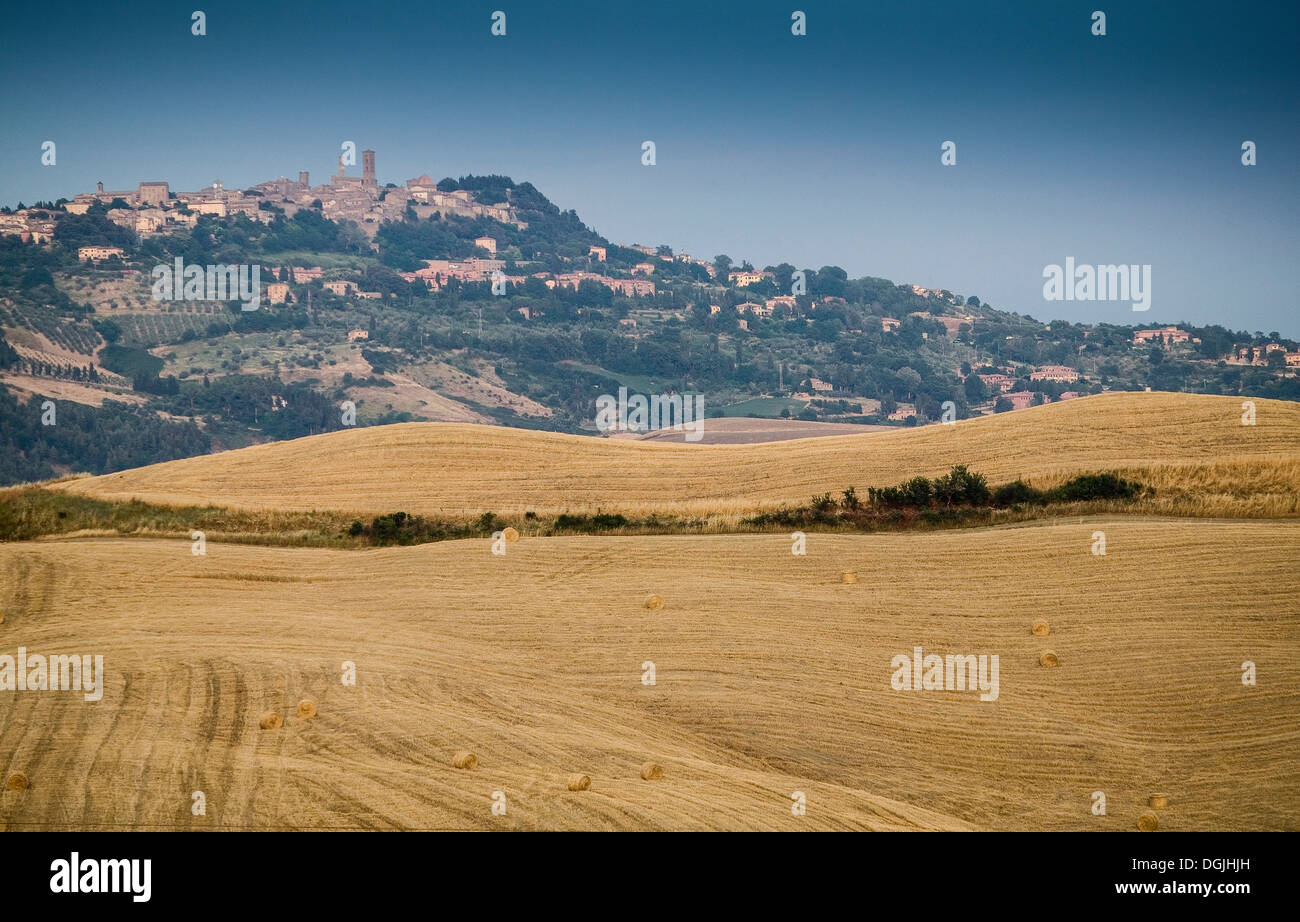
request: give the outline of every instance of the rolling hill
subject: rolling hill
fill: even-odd
[[[239,509],[319,509],[371,515],[397,510],[433,514],[570,510],[734,514],[806,500],[817,493],[892,484],[916,475],[934,476],[962,463],[997,483],[1023,477],[1048,486],[1076,473],[1107,469],[1126,472],[1171,497],[1188,490],[1215,506],[1181,509],[1182,514],[1300,515],[1300,403],[1256,399],[1257,424],[1243,425],[1240,398],[1166,393],[1126,393],[1083,398],[960,423],[752,445],[708,445],[597,438],[472,425],[414,423],[350,430],[165,463],[58,484],[57,489],[112,500],[138,499],[161,504],[208,504]]]

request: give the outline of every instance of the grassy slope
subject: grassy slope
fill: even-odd
[[[1090,555],[1092,526],[1067,525],[918,535],[810,536],[807,557],[793,557],[785,536],[526,539],[493,557],[485,540],[366,551],[209,546],[207,557],[191,556],[189,541],[109,540],[0,545],[0,650],[103,653],[108,677],[104,701],[89,705],[73,693],[13,693],[0,714],[0,772],[26,771],[32,788],[0,796],[0,828],[123,826],[421,828],[963,828],[1131,830],[1152,791],[1170,794],[1162,829],[1295,829],[1300,797],[1299,632],[1294,562],[1300,523],[1110,523],[1106,558]],[[1000,699],[982,704],[973,693],[892,691],[889,658],[917,644],[934,653],[999,653]],[[291,710],[304,695],[318,702],[319,716],[260,732],[259,713]],[[458,748],[479,754],[478,771],[456,771],[448,763]],[[563,777],[576,770],[592,776],[590,792],[566,792]],[[663,781],[641,782],[636,770],[648,758],[665,766]],[[1259,663],[1259,687],[1241,685],[1240,663]],[[206,792],[208,816],[191,816],[191,791]],[[357,663],[356,688],[338,681],[343,660]],[[791,816],[790,794],[807,793],[807,817]],[[1090,814],[1094,790],[1107,794],[1107,816]],[[494,790],[508,796],[507,816],[490,814]],[[661,612],[640,607],[647,592],[667,597]],[[1051,619],[1051,637],[1030,636],[1036,617]],[[656,663],[657,685],[642,685],[642,662]],[[1057,670],[1037,665],[1045,648],[1061,657]],[[862,576],[855,586],[837,581],[848,567]]]
[[[1300,403],[1257,400],[1258,425],[1242,426],[1239,398],[1177,394],[1137,393],[1086,398],[945,426],[754,445],[699,445],[611,440],[492,427],[417,423],[345,431],[72,481],[58,488],[101,498],[253,509],[328,509],[368,515],[396,510],[432,514],[606,509],[631,513],[744,514],[759,508],[806,502],[814,493],[892,484],[917,474],[936,475],[961,462],[997,483],[1025,476],[1046,487],[1074,473],[1107,469],[1126,472],[1171,498],[1190,485],[1198,497],[1181,508],[1152,508],[1154,512],[1209,515],[1276,516],[1300,514]]]

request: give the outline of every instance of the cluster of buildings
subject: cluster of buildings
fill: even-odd
[[[1236,346],[1222,359],[1226,364],[1235,365],[1268,366],[1272,353],[1279,352],[1283,354],[1286,368],[1300,368],[1300,351],[1288,352],[1285,346],[1277,343],[1268,343],[1258,346],[1252,345]],[[1201,343],[1201,339],[1191,336],[1189,332],[1174,326],[1166,326],[1158,328],[1136,330],[1133,335],[1133,345],[1195,345]]]
[[[695,258],[683,253],[679,253],[672,257],[676,262],[691,264],[701,267],[705,269],[710,278],[716,278],[717,274],[717,270],[713,263],[706,260]]]
[[[1018,375],[1014,369],[1003,365],[997,372],[976,374],[988,390],[1011,396],[1016,383],[1024,375]],[[1030,381],[1061,383],[1075,383],[1080,379],[1080,373],[1068,365],[1041,365],[1027,376]]]
[[[126,253],[121,247],[91,245],[78,248],[78,259],[83,262],[97,262],[115,257],[120,259],[125,257]]]
[[[716,267],[708,261],[695,258],[683,253],[672,255],[660,254],[656,248],[633,243],[625,248],[665,262],[674,262],[698,265],[706,270],[711,279],[717,276]],[[589,257],[598,262],[607,262],[607,246],[591,245],[588,252]],[[655,270],[655,264],[651,262],[642,262],[633,267],[633,274],[640,274],[651,275]]]
[[[911,285],[910,288],[914,295],[925,298],[936,298],[954,304],[958,303],[956,296],[951,292],[939,289],[929,289],[921,286]]]
[[[172,231],[178,228],[194,226],[201,215],[210,214],[223,217],[241,213],[254,220],[269,222],[274,215],[260,208],[260,198],[235,190],[225,190],[220,181],[196,192],[172,193],[166,181],[140,182],[135,190],[105,190],[101,181],[94,193],[81,193],[63,205],[63,210],[72,214],[84,214],[97,203],[109,206],[106,217],[112,222],[143,237]]]
[[[1185,344],[1199,344],[1202,340],[1190,336],[1188,332],[1171,325],[1159,328],[1143,329],[1135,331],[1133,335],[1133,345],[1152,344],[1164,345]]]
[[[437,213],[474,218],[488,218],[523,229],[528,225],[519,220],[513,208],[506,204],[486,204],[477,202],[472,193],[466,190],[440,191],[437,185],[427,174],[406,182],[406,198],[410,200],[418,217],[425,218]],[[403,211],[407,202],[403,202]]]
[[[1226,364],[1235,365],[1241,365],[1264,366],[1268,365],[1272,354],[1278,352],[1283,354],[1286,367],[1300,369],[1300,351],[1288,352],[1284,346],[1274,343],[1268,343],[1262,346],[1236,346],[1225,360]]]
[[[504,260],[475,258],[460,260],[425,260],[425,268],[411,272],[398,273],[408,281],[422,281],[432,290],[439,290],[453,279],[463,282],[491,282],[499,278],[509,285],[523,285],[530,277],[542,280],[548,289],[560,287],[576,289],[585,281],[598,283],[620,294],[631,297],[653,296],[657,289],[656,282],[646,279],[618,279],[587,271],[554,274],[542,271],[528,276],[502,274],[505,266]]]
[[[1024,409],[1032,405],[1034,396],[1033,392],[1027,391],[1015,391],[1002,395],[1010,402],[1012,410],[1019,410]],[[1062,392],[1057,401],[1064,401],[1076,398],[1081,395],[1075,391]]]
[[[791,313],[797,312],[798,300],[795,295],[774,295],[760,303],[749,300],[736,305],[736,311],[742,315],[750,315],[756,317],[773,317],[777,308],[786,308]],[[964,325],[968,329],[974,329],[975,317],[966,312],[951,316],[936,316],[927,311],[914,311],[906,315],[941,324],[950,338],[956,338]],[[901,328],[903,322],[897,317],[879,317],[880,329],[882,333],[891,333]],[[845,300],[834,295],[828,295],[808,305],[807,310],[815,312],[819,304],[839,303],[844,304]],[[765,274],[769,278],[772,273],[733,273],[728,275],[742,281],[736,287],[743,287],[752,274]],[[723,310],[716,304],[710,304],[707,312],[718,313]],[[741,320],[741,329],[750,329],[745,320]],[[850,330],[850,333],[862,333],[862,330]],[[930,334],[922,333],[923,338],[930,338]]]
[[[652,296],[656,293],[656,282],[644,279],[617,279],[585,271],[557,274],[542,271],[529,276],[504,274],[505,260],[472,257],[460,260],[428,259],[423,268],[412,272],[399,272],[399,276],[409,282],[420,282],[433,291],[442,290],[453,280],[465,283],[491,283],[499,279],[510,285],[522,285],[532,278],[540,279],[549,290],[558,287],[577,289],[583,281],[596,282],[620,294],[631,297]],[[347,280],[329,280],[322,283],[323,288],[339,296],[378,299],[382,293],[360,290],[356,282]],[[283,278],[282,272],[291,272],[293,282],[299,285],[321,280],[324,271],[322,267],[295,267],[272,273],[274,277]],[[290,285],[283,281],[277,281],[267,285],[266,292],[271,304],[283,303],[291,297]],[[496,242],[491,238],[481,238],[476,243],[482,248],[494,253]],[[121,251],[114,248],[83,248],[83,250],[114,250],[121,256]],[[97,258],[106,258],[106,254],[98,254]]]
[[[319,200],[322,215],[331,220],[349,220],[355,222],[372,239],[384,222],[402,220],[409,208],[421,219],[432,217],[435,213],[471,218],[487,218],[522,228],[527,226],[509,204],[481,204],[469,190],[442,191],[428,173],[406,181],[404,186],[381,186],[377,183],[374,151],[365,149],[362,153],[362,171],[360,177],[347,175],[345,161],[340,157],[337,171],[325,185],[311,186],[308,171],[300,171],[297,181],[282,178],[259,184],[250,190],[291,216],[298,208],[311,207]]]
[[[53,238],[56,220],[48,210],[32,208],[20,210],[11,214],[0,214],[0,235],[10,235],[19,236],[24,243],[50,243]]]
[[[545,283],[548,288],[563,287],[577,289],[583,281],[596,282],[620,294],[630,297],[653,296],[656,292],[656,282],[645,279],[618,279],[584,271],[560,274],[549,277],[547,273],[538,273],[537,277],[545,278]]]
[[[1078,371],[1068,366],[1058,365],[1043,365],[1029,375],[1031,381],[1045,381],[1059,383],[1073,383],[1078,381],[1080,376]]]
[[[197,192],[172,192],[167,182],[141,182],[135,190],[106,190],[100,182],[95,192],[79,194],[61,207],[70,214],[84,214],[98,202],[109,207],[107,218],[143,237],[196,223],[200,215],[228,216],[242,214],[254,220],[270,222],[279,212],[291,217],[298,209],[319,207],[322,215],[331,220],[354,220],[372,239],[383,222],[401,220],[412,210],[419,219],[439,213],[470,218],[486,218],[522,229],[528,227],[509,203],[481,204],[470,190],[442,190],[427,173],[407,181],[404,187],[378,185],[373,150],[364,150],[360,176],[349,176],[342,156],[336,174],[324,185],[312,185],[308,171],[300,171],[296,180],[281,177],[244,190],[226,190],[219,181]],[[498,277],[506,263],[496,258],[499,241],[486,235],[473,241],[489,257],[458,260],[426,260],[425,268],[400,275],[408,281],[420,281],[436,291],[453,279],[465,282],[490,282]],[[652,296],[657,292],[655,281],[646,278],[614,279],[597,273],[581,271],[561,274],[537,273],[547,286],[576,288],[584,281],[593,281],[626,296]],[[25,208],[16,214],[0,215],[0,233],[21,235],[25,241],[48,242],[53,239],[56,218],[47,211]],[[85,262],[126,255],[116,247],[83,247],[78,256]],[[380,293],[360,291],[354,282],[331,281],[324,287],[341,295],[378,298]],[[278,280],[267,286],[270,303],[283,303],[292,297],[288,283]],[[293,268],[293,283],[300,284],[321,279],[322,268]],[[711,265],[683,254],[671,257],[659,256],[654,249],[635,245],[631,248],[655,258],[694,262],[714,271]],[[655,263],[648,261],[635,267],[633,275],[653,276]],[[600,262],[606,259],[605,247],[592,246],[590,254]],[[506,283],[523,284],[526,276],[505,276]]]
[[[768,318],[773,316],[777,308],[784,308],[791,311],[795,310],[797,306],[797,299],[791,295],[778,295],[767,299],[761,304],[755,302],[747,301],[737,305],[736,310],[740,313],[748,313],[757,317]],[[810,309],[815,310],[817,305],[813,304]]]
[[[774,273],[755,270],[733,270],[728,273],[728,283],[737,287],[743,287],[760,283],[769,280],[774,280]]]
[[[1014,387],[1017,379],[1010,374],[998,373],[977,374],[977,376],[986,388],[997,391],[1004,394],[1010,392]]]
[[[765,299],[762,303],[746,301],[736,305],[736,311],[741,314],[747,314],[760,318],[769,318],[775,315],[777,308],[784,308],[793,313],[798,307],[798,299],[792,295],[778,295]],[[972,315],[942,316],[934,316],[928,312],[913,312],[908,315],[934,321],[942,324],[950,337],[954,337],[960,332],[963,325],[973,328],[975,319]],[[903,322],[897,318],[885,316],[879,318],[882,332],[888,333],[900,329]],[[815,312],[819,304],[837,303],[844,304],[846,299],[833,296],[824,296],[818,301],[808,305],[808,310]],[[710,314],[717,314],[723,309],[715,304],[710,304]],[[861,329],[850,332],[862,333]]]
[[[526,227],[510,204],[480,204],[472,192],[464,190],[442,191],[427,174],[407,181],[404,187],[379,185],[376,178],[374,150],[363,151],[361,176],[348,175],[341,155],[337,173],[324,184],[312,186],[308,171],[299,172],[296,181],[283,177],[261,183],[247,190],[226,189],[219,180],[195,192],[172,192],[167,182],[156,181],[140,182],[135,190],[106,190],[101,181],[94,192],[78,194],[61,209],[70,214],[84,214],[98,202],[108,207],[107,219],[144,237],[195,224],[201,215],[224,217],[242,214],[252,220],[269,223],[280,211],[291,217],[298,209],[319,207],[324,218],[355,221],[372,240],[383,222],[403,219],[409,206],[422,219],[437,213],[473,218],[488,218],[521,228]],[[25,241],[50,242],[56,219],[45,209],[23,209],[14,214],[0,216],[0,233],[21,235]],[[495,255],[495,240],[490,251]]]
[[[453,279],[462,282],[478,282],[491,281],[494,275],[504,269],[505,261],[489,258],[472,257],[462,260],[451,260],[433,259],[425,260],[425,267],[416,271],[399,273],[408,282],[422,281],[430,290],[440,290]],[[507,277],[507,281],[523,282],[525,277]]]

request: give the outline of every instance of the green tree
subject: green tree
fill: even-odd
[[[906,394],[909,398],[913,398],[920,390],[922,383],[921,375],[914,369],[908,366],[904,366],[897,371],[896,375],[899,380],[906,389]]]

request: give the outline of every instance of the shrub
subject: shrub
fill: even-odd
[[[504,523],[496,517],[494,513],[488,512],[484,512],[476,522],[475,526],[479,531],[489,533],[499,530],[504,527]]]
[[[365,526],[359,521],[355,521],[346,529],[351,537],[365,536],[375,545],[409,545],[455,537],[470,537],[474,532],[462,525],[453,525],[401,512],[397,512],[375,517],[369,526]]]
[[[867,488],[869,509],[859,499],[853,487],[846,489],[838,502],[825,493],[812,497],[810,506],[767,513],[745,521],[759,525],[797,525],[850,523],[860,527],[874,523],[906,521],[917,513],[922,521],[932,524],[955,524],[988,518],[987,510],[993,507],[1005,508],[1018,505],[1097,500],[1125,500],[1151,492],[1140,484],[1124,480],[1113,473],[1081,475],[1050,491],[1039,491],[1020,479],[991,490],[984,475],[970,470],[965,465],[956,465],[945,475],[932,479],[920,475],[894,487]]]
[[[1051,500],[1059,502],[1084,501],[1110,499],[1132,499],[1142,491],[1140,484],[1122,479],[1114,473],[1107,473],[1079,475],[1050,492]]]
[[[994,506],[1005,507],[1027,503],[1046,503],[1048,498],[1044,493],[1031,487],[1022,480],[1018,480],[1002,485],[995,489],[992,495],[992,502]]]
[[[946,479],[954,497],[954,502],[975,506],[983,506],[989,503],[991,493],[984,475],[975,472],[971,472],[963,465],[954,466],[946,478],[940,479]]]
[[[916,507],[929,506],[933,495],[931,482],[927,478],[919,476],[913,478],[902,485],[901,492],[904,505]]]
[[[627,524],[628,520],[622,514],[603,514],[599,513],[591,517],[591,523],[594,528],[605,529],[621,527]]]
[[[566,514],[557,515],[554,526],[555,530],[572,531],[586,531],[619,528],[628,524],[628,520],[622,514],[610,514],[598,513],[592,516]]]

